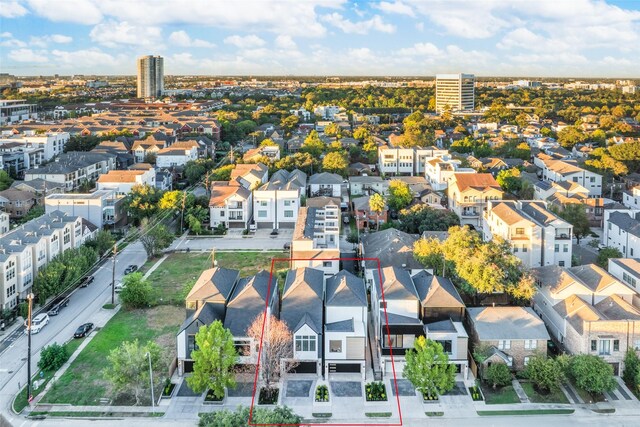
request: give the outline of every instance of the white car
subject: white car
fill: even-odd
[[[117,282],[114,287],[114,292],[117,293],[121,292],[123,290],[124,286],[125,285],[121,282]]]
[[[37,315],[36,317],[32,319],[31,328],[31,333],[34,334],[38,333],[45,326],[49,323],[49,318],[48,314],[44,313]],[[25,320],[25,326],[27,326],[27,322]],[[25,333],[28,333],[28,330],[25,330]]]

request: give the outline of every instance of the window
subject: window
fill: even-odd
[[[590,177],[590,181],[591,183],[595,183],[595,177]]]
[[[285,210],[284,213],[284,217],[287,218],[292,218],[293,216],[293,210]]]
[[[267,205],[267,201],[259,201],[259,206],[264,207],[268,206]]]
[[[623,272],[623,281],[635,288],[636,286],[636,279],[627,273],[625,272]]]
[[[250,341],[248,340],[238,340],[234,342],[234,346],[239,356],[250,356],[251,354],[251,348]]]
[[[527,350],[531,350],[536,349],[537,345],[537,341],[535,340],[524,340],[524,348]]]
[[[527,252],[528,250],[529,249],[525,246],[522,247],[522,252]]]
[[[607,355],[611,354],[611,340],[606,339],[608,340],[600,340],[599,343],[599,354],[602,355]]]
[[[565,261],[559,261],[558,265],[562,267],[566,266],[565,265]]]
[[[529,356],[525,356],[524,359],[524,366],[527,366],[529,362],[530,358]]]
[[[569,244],[564,244],[563,247],[563,251],[564,253],[568,253],[569,246],[567,245]]]
[[[620,351],[620,341],[618,339],[614,339],[616,340],[613,340],[613,351]]]
[[[508,360],[507,365],[508,367],[512,367],[513,365],[513,358],[512,356],[508,356]]]
[[[516,228],[516,235],[524,235],[524,228]]]
[[[452,341],[450,340],[437,340],[435,341],[439,343],[442,345],[443,349],[444,352],[448,354],[452,354]]]
[[[291,206],[292,202],[291,200],[285,200],[284,202],[284,206],[287,207]]]
[[[389,340],[392,348],[403,348],[403,335],[401,334],[394,334],[390,335],[384,334],[383,341],[383,347],[386,348],[390,348],[389,345]]]
[[[597,341],[595,340],[591,340],[591,351],[596,351],[597,349]]]
[[[198,347],[195,340],[195,335],[188,335],[187,338],[187,356],[188,358],[192,357],[190,356],[192,352],[198,349]]]
[[[323,267],[328,268],[332,267],[332,262],[330,261],[324,261],[323,263]]]
[[[225,212],[226,211],[222,210],[220,212],[220,217],[225,217]]]
[[[330,352],[331,353],[341,353],[342,351],[342,340],[330,340],[329,346]]]
[[[555,244],[554,249],[555,252],[558,253],[559,253],[560,249],[560,245],[559,244]]]
[[[312,335],[313,336],[295,336],[295,351],[316,351],[316,337]]]
[[[513,251],[515,253],[519,252],[519,250],[518,246],[514,246]]]
[[[640,339],[635,339],[634,342],[634,346],[635,350],[640,350]]]
[[[510,349],[510,344],[511,344],[510,340],[499,340],[498,343],[498,348],[501,350]]]
[[[267,216],[267,211],[265,210],[259,210],[258,213],[258,218],[266,218]]]

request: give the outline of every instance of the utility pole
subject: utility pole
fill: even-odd
[[[215,254],[215,247],[212,247],[211,254],[212,264],[212,268],[214,268],[216,267]]]
[[[28,303],[28,309],[27,330],[28,340],[27,375],[27,399],[30,403],[32,399],[31,378],[31,336],[32,314],[32,307],[34,296],[33,292],[27,295]]]
[[[184,212],[186,201],[186,191],[187,190],[183,191],[182,206],[181,210],[181,214],[180,233],[184,232],[183,231],[183,226]]]
[[[205,176],[205,188],[207,197],[210,197],[210,185],[209,178],[211,171],[208,171]]]
[[[152,413],[155,413],[155,403],[154,399],[153,380],[153,373],[152,369],[151,356],[150,352],[146,352],[146,356],[148,356],[149,366],[150,379],[151,395]]]
[[[115,303],[115,269],[116,263],[117,247],[117,243],[118,242],[114,243],[112,259],[112,276],[111,297],[111,304],[114,305]]]

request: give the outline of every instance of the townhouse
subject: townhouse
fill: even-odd
[[[33,281],[39,270],[59,254],[71,248],[76,248],[95,235],[95,228],[78,216],[70,216],[60,211],[54,211],[45,214],[18,227],[4,234],[0,239],[0,271],[4,272],[0,276],[0,309],[6,309],[15,308],[20,301],[24,300],[31,289]]]
[[[461,225],[468,225],[478,228],[482,227],[483,221],[483,213],[489,201],[502,200],[504,193],[501,188],[492,175],[487,173],[465,174],[454,173],[449,179],[447,190],[448,202],[448,208],[459,216]]]
[[[614,277],[637,292],[640,291],[640,258],[610,258],[608,262],[608,272]],[[636,307],[640,307],[640,295],[636,294],[632,302]]]
[[[389,144],[378,147],[378,169],[382,174],[397,175],[412,175],[417,174],[422,176],[425,172],[425,163],[428,158],[448,156],[448,150],[435,147],[419,147],[403,148],[397,139],[402,137],[398,136],[394,137],[393,133],[389,138]]]
[[[368,176],[364,175],[362,176],[351,176],[348,178],[350,195],[353,196],[369,195],[373,192],[383,195],[387,193],[389,182],[378,176]]]
[[[230,181],[237,181],[245,188],[252,190],[267,182],[268,180],[268,167],[261,163],[255,164],[237,164],[231,172]]]
[[[572,236],[573,226],[548,210],[545,202],[539,201],[490,201],[487,205],[487,209],[483,214],[483,237],[485,241],[492,241],[496,235],[502,238],[511,245],[513,253],[521,260],[524,266],[530,268],[548,265],[570,266],[572,253]]]
[[[388,219],[389,209],[386,202],[381,212],[376,212],[371,210],[370,203],[371,196],[364,196],[353,199],[353,206],[354,216],[356,220],[356,226],[359,230],[372,229],[377,229],[381,225],[387,223]]]
[[[533,307],[545,323],[552,337],[558,346],[571,354],[591,354],[598,355],[613,366],[616,376],[622,371],[625,351],[630,348],[640,348],[640,311],[637,305],[637,292],[594,264],[589,264],[568,268],[553,266],[540,267],[532,270],[538,290],[532,301]]]
[[[604,219],[602,243],[606,246],[618,249],[624,258],[630,258],[637,257],[640,253],[640,209],[607,209],[604,213]]]
[[[316,173],[309,178],[309,196],[312,197],[326,196],[331,197],[342,197],[342,191],[343,179],[340,175],[332,173],[323,172],[321,173]]]
[[[127,170],[112,170],[100,176],[97,181],[97,190],[113,190],[118,195],[126,195],[130,193],[134,186],[143,186],[156,187],[156,172],[152,166],[148,164],[144,164],[147,168],[144,167]]]
[[[8,213],[1,211],[0,212],[0,236],[1,236],[7,233],[10,229],[10,217]]]
[[[473,168],[465,168],[461,167],[461,161],[456,159],[449,158],[448,156],[427,158],[425,164],[425,176],[434,191],[441,191],[446,190],[449,180],[454,173],[477,173]]]
[[[171,146],[177,141],[177,137],[168,135],[161,132],[156,132],[146,139],[136,140],[133,144],[131,150],[133,155],[135,156],[136,162],[145,162],[148,158],[157,156],[160,151]]]
[[[48,132],[42,133],[35,130],[26,130],[21,134],[15,134],[10,131],[3,131],[0,137],[0,146],[8,144],[14,144],[20,147],[24,150],[28,150],[32,149],[42,153],[42,161],[49,161],[56,156],[62,153],[66,144],[70,138],[69,132]]]
[[[41,179],[35,179],[28,181],[19,181],[17,180],[12,183],[11,188],[14,188],[18,190],[27,191],[33,193],[35,199],[37,204],[44,204],[44,196],[51,194],[64,193],[64,184],[52,182]]]
[[[312,207],[303,207],[299,209],[291,245],[292,268],[309,267],[321,269],[327,275],[338,273],[340,262],[340,207],[332,202],[320,208]]]
[[[596,173],[584,169],[578,166],[576,161],[568,160],[564,160],[547,159],[535,162],[542,170],[542,179],[545,181],[557,182],[566,181],[577,183],[581,185],[589,191],[589,197],[600,197],[602,194],[602,176]]]
[[[0,192],[0,207],[13,218],[21,218],[25,216],[36,202],[35,195],[31,192],[19,190],[14,188],[10,188]]]
[[[25,181],[37,179],[59,183],[64,185],[65,191],[70,191],[77,190],[82,184],[95,182],[99,176],[108,172],[116,168],[116,155],[109,153],[81,152],[68,152],[59,155],[55,160],[41,167],[35,169],[31,169],[25,172]]]
[[[304,196],[306,192],[306,174],[296,169],[290,172],[283,170],[279,170],[272,175],[267,182],[256,188],[253,192],[254,205],[253,208],[255,224],[257,228],[265,229],[294,228],[300,207],[301,196]]]
[[[243,158],[244,162],[250,162],[259,161],[262,157],[266,157],[272,161],[280,159],[281,155],[281,151],[279,145],[273,146],[264,146],[248,150],[248,151],[244,153]]]
[[[640,186],[636,186],[623,192],[623,205],[631,209],[640,209]]]
[[[251,191],[246,188],[237,180],[233,180],[228,182],[224,181],[211,182],[211,194],[209,203],[210,215],[210,226],[213,228],[222,225],[226,228],[241,228],[248,229],[253,216],[253,196]]]
[[[91,193],[65,193],[53,194],[45,198],[44,205],[46,213],[52,213],[56,211],[60,211],[71,216],[79,216],[93,224],[99,229],[109,226],[112,227],[126,225],[127,215],[125,200],[123,194],[118,194],[113,190],[97,190]]]
[[[157,167],[163,168],[184,167],[187,162],[197,160],[199,156],[199,146],[197,142],[193,140],[186,141],[180,141],[175,143],[170,146],[159,150],[156,155],[156,163]]]

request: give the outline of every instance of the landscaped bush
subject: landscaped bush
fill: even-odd
[[[245,427],[249,425],[249,421],[250,411],[248,407],[240,407],[235,411],[224,410],[204,414],[200,414],[199,427],[216,427],[220,426],[231,427]],[[289,407],[276,407],[275,409],[259,408],[253,408],[251,419],[251,424],[284,425],[298,425],[302,423],[302,418],[294,413]]]
[[[478,386],[473,386],[468,388],[471,396],[474,401],[481,401],[483,400],[482,395]]]
[[[213,390],[209,389],[208,389],[205,397],[205,401],[214,402],[219,402],[223,400],[224,399],[224,395],[222,398],[218,398]]]
[[[592,355],[577,355],[572,357],[569,367],[570,374],[578,387],[590,393],[600,394],[606,391],[610,391],[614,389],[616,385],[613,373],[613,367],[598,356]]]
[[[365,385],[365,389],[366,401],[387,401],[386,388],[383,382],[372,382]]]
[[[226,234],[226,227],[223,225],[225,224],[220,224],[213,229],[213,234],[216,235],[222,235]]]
[[[176,384],[172,383],[170,379],[171,378],[167,378],[165,382],[165,385],[163,389],[162,394],[163,397],[167,397],[171,396]]]
[[[320,385],[316,388],[315,401],[318,402],[328,402],[329,400],[329,391],[327,386],[325,385]]]
[[[511,384],[512,376],[510,371],[506,364],[500,363],[493,363],[487,368],[486,375],[486,380],[493,388],[505,386]]]
[[[54,371],[59,369],[70,357],[65,346],[62,346],[56,343],[44,348],[41,352],[41,357],[38,363],[38,367],[42,370],[48,371],[50,370]]]
[[[258,404],[276,404],[278,400],[279,389],[275,388],[261,388],[260,390]]]

